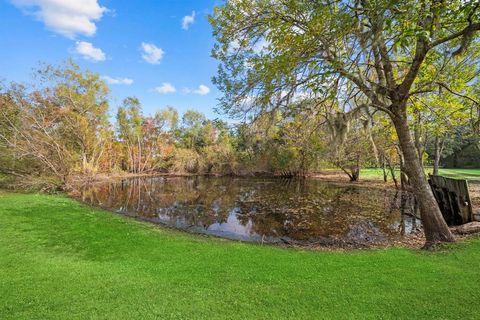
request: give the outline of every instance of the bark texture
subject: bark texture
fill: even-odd
[[[454,238],[444,219],[434,196],[428,183],[417,152],[414,141],[412,139],[408,125],[406,109],[401,105],[395,107],[395,112],[392,117],[393,122],[398,136],[404,158],[404,167],[409,179],[409,184],[417,198],[419,206],[426,239],[425,247],[430,247],[438,243],[445,242],[454,242]]]

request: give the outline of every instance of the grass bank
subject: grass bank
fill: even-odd
[[[458,179],[467,179],[465,180],[480,182],[480,169],[439,169],[439,174],[448,177]],[[365,169],[361,169],[361,178],[374,179],[383,179],[383,173],[382,169],[367,168]],[[427,167],[425,170],[427,174],[432,174],[433,169]],[[397,178],[400,174],[400,170],[396,170]],[[390,177],[390,173],[388,172],[388,173]]]
[[[0,193],[0,309],[0,319],[273,319],[350,319],[354,318],[411,319],[472,319],[479,316],[480,306],[475,302],[480,300],[480,240],[472,240],[452,247],[442,252],[430,253],[398,248],[373,251],[337,252],[317,252],[265,247],[182,233],[157,227],[84,206],[63,196]]]

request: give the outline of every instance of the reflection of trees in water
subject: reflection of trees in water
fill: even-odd
[[[409,192],[405,191],[397,190],[394,196],[390,212],[400,209],[400,215],[398,221],[398,225],[397,229],[399,234],[403,236],[404,235],[410,233],[414,233],[419,230],[420,226],[419,211],[418,203],[413,195]]]
[[[82,200],[88,203],[154,221],[162,221],[178,227],[200,226],[206,229],[214,223],[226,223],[230,214],[236,215],[236,222],[244,226],[251,225],[252,233],[273,237],[286,237],[297,240],[313,240],[319,237],[345,237],[353,235],[357,237],[390,236],[406,230],[402,222],[398,198],[389,191],[383,190],[336,186],[319,181],[299,179],[258,179],[193,177],[189,178],[156,178],[135,178],[113,183],[102,183],[82,188]]]
[[[387,190],[378,190],[350,187],[335,187],[331,185],[322,183],[303,183],[299,182],[291,188],[282,188],[282,185],[274,185],[269,192],[264,192],[254,198],[240,204],[241,213],[238,217],[244,224],[249,220],[254,221],[252,230],[261,235],[287,237],[298,240],[313,240],[320,237],[352,237],[354,242],[362,237],[374,241],[398,234],[395,225],[401,215],[396,199],[392,199],[393,193]],[[293,188],[297,192],[290,192]]]
[[[207,226],[216,222],[225,222],[228,216],[228,208],[233,206],[235,194],[232,190],[233,179],[215,179],[208,183],[204,183],[200,177],[192,178],[135,178],[124,180],[120,182],[96,184],[82,188],[82,200],[88,203],[148,219],[154,220],[160,217],[168,218],[173,221],[180,220],[187,224]]]

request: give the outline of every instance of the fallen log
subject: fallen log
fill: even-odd
[[[455,234],[465,235],[469,234],[480,233],[480,222],[476,221],[468,223],[459,226],[457,227],[451,228],[452,232],[457,233]]]

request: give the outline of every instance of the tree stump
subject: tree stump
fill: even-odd
[[[452,226],[465,224],[473,221],[473,214],[471,201],[468,188],[468,182],[465,180],[452,179],[441,176],[430,175],[429,182],[435,197],[438,203],[443,216],[448,225]]]

